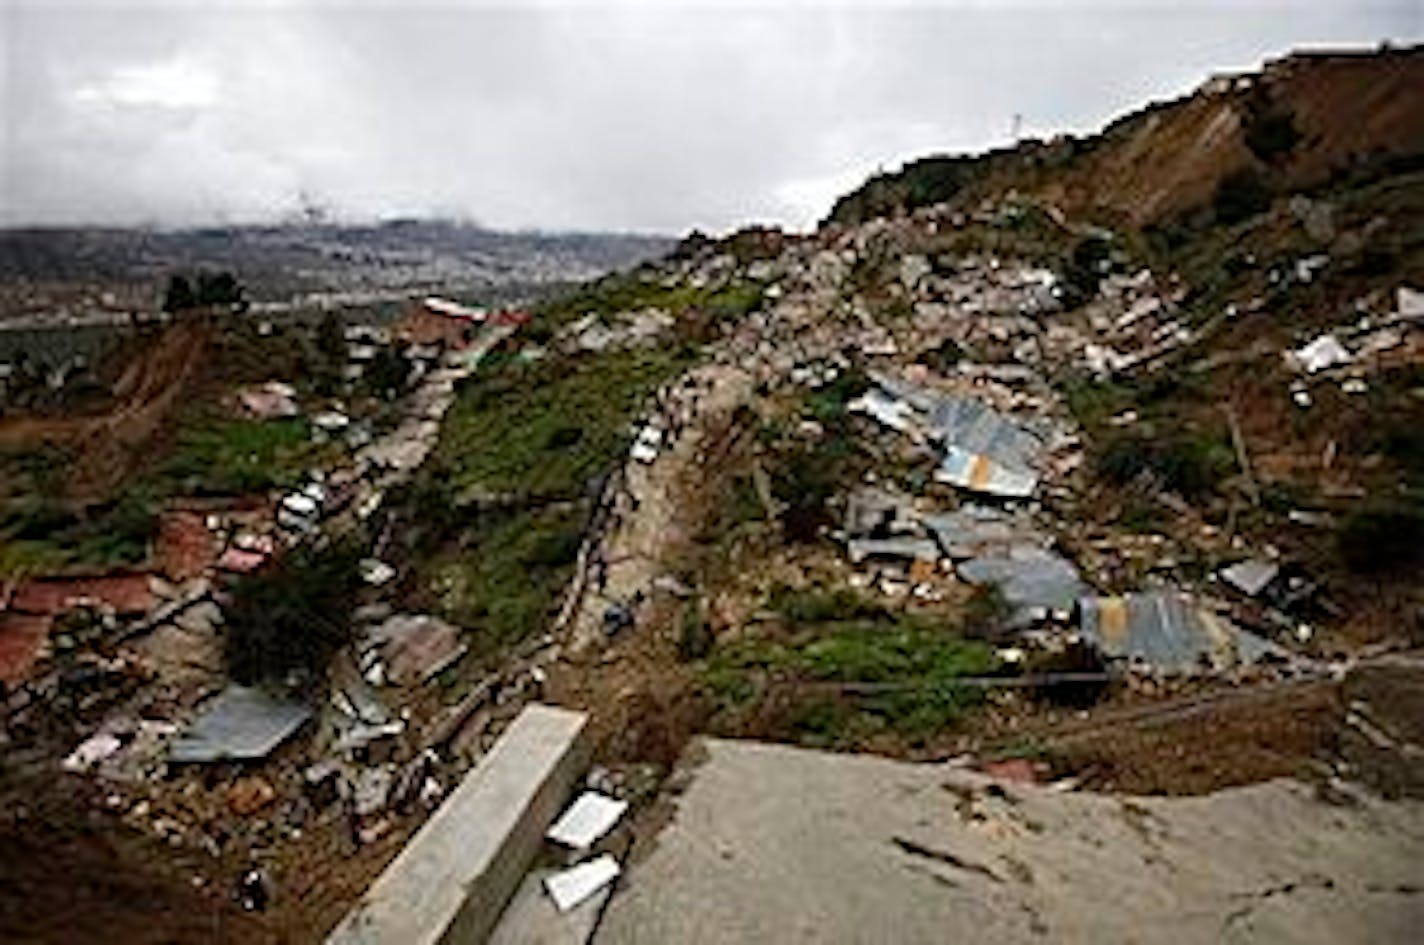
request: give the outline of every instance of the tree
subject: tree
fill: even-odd
[[[243,288],[232,274],[226,271],[214,273],[203,273],[198,276],[197,304],[205,306],[234,306],[243,304]]]
[[[234,585],[227,615],[226,656],[232,678],[246,684],[279,679],[295,671],[314,681],[321,678],[332,655],[352,638],[350,615],[360,584],[358,563],[362,555],[358,542],[350,538],[323,548],[302,545],[260,571],[243,577]]]
[[[175,313],[193,308],[197,303],[197,299],[190,283],[186,277],[181,275],[172,275],[169,280],[164,295],[162,310],[169,313]]]

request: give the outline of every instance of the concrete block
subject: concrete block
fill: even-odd
[[[538,704],[525,708],[488,753],[412,839],[329,936],[327,945],[474,945],[484,942],[541,847],[544,833],[565,804],[587,763],[587,715]]]

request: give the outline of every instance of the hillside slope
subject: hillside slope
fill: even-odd
[[[929,157],[912,162],[899,171],[875,176],[835,204],[829,221],[846,224],[948,200],[963,204],[1011,189],[1053,204],[1069,215],[1101,217],[1138,226],[1163,223],[1211,204],[1223,182],[1235,176],[1277,193],[1316,188],[1346,176],[1400,169],[1420,160],[1424,145],[1424,47],[1373,53],[1301,53],[1273,61],[1259,73],[1211,79],[1191,95],[1175,101],[1151,105],[1108,126],[1102,133],[1083,139],[1060,137],[1048,142],[1032,141],[977,157]]]

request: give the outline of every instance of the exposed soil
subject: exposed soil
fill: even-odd
[[[0,448],[32,448],[38,445],[65,447],[73,457],[73,464],[67,472],[70,496],[76,498],[101,497],[110,493],[148,454],[145,448],[155,436],[189,384],[204,366],[213,331],[206,320],[195,318],[176,322],[149,339],[134,342],[142,348],[135,353],[121,350],[113,359],[125,365],[114,380],[111,400],[100,413],[53,417],[22,415],[0,420]]]
[[[286,941],[265,918],[244,912],[231,896],[231,886],[215,881],[212,859],[183,848],[173,848],[125,824],[105,807],[102,791],[92,782],[71,776],[20,776],[10,772],[0,774],[0,904],[0,941],[68,945],[98,942],[176,945],[199,942],[228,943],[274,943]]]
[[[1080,777],[1082,788],[1131,794],[1191,795],[1283,777],[1310,778],[1329,755],[1341,715],[1340,686],[1324,681],[1245,690],[1220,696],[1174,700],[1162,707],[1145,706],[1135,717],[1112,722],[1113,710],[1103,711],[1101,720],[1090,713],[1082,731],[1044,732],[1041,744],[1056,774]]]

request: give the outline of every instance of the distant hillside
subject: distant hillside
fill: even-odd
[[[1167,223],[1181,216],[1207,212],[1221,199],[1228,217],[1236,200],[1248,210],[1274,195],[1315,188],[1350,177],[1372,177],[1407,169],[1424,161],[1424,46],[1397,50],[1299,53],[1271,62],[1259,73],[1213,78],[1188,97],[1152,105],[1111,124],[1099,134],[1083,139],[1065,135],[1047,142],[1032,141],[976,156],[931,156],[911,162],[898,171],[875,176],[836,202],[828,222],[850,224],[942,202],[968,203],[1012,191],[1055,205],[1070,216],[1099,218],[1140,227]]]
[[[195,229],[32,228],[0,230],[0,317],[41,316],[59,310],[82,313],[99,308],[143,310],[151,304],[169,274],[203,268],[233,271],[255,301],[285,301],[299,294],[368,293],[397,296],[422,292],[461,293],[476,297],[584,280],[664,254],[674,242],[664,237],[611,233],[505,232],[445,221],[398,220],[369,225],[303,225],[215,227]]]

